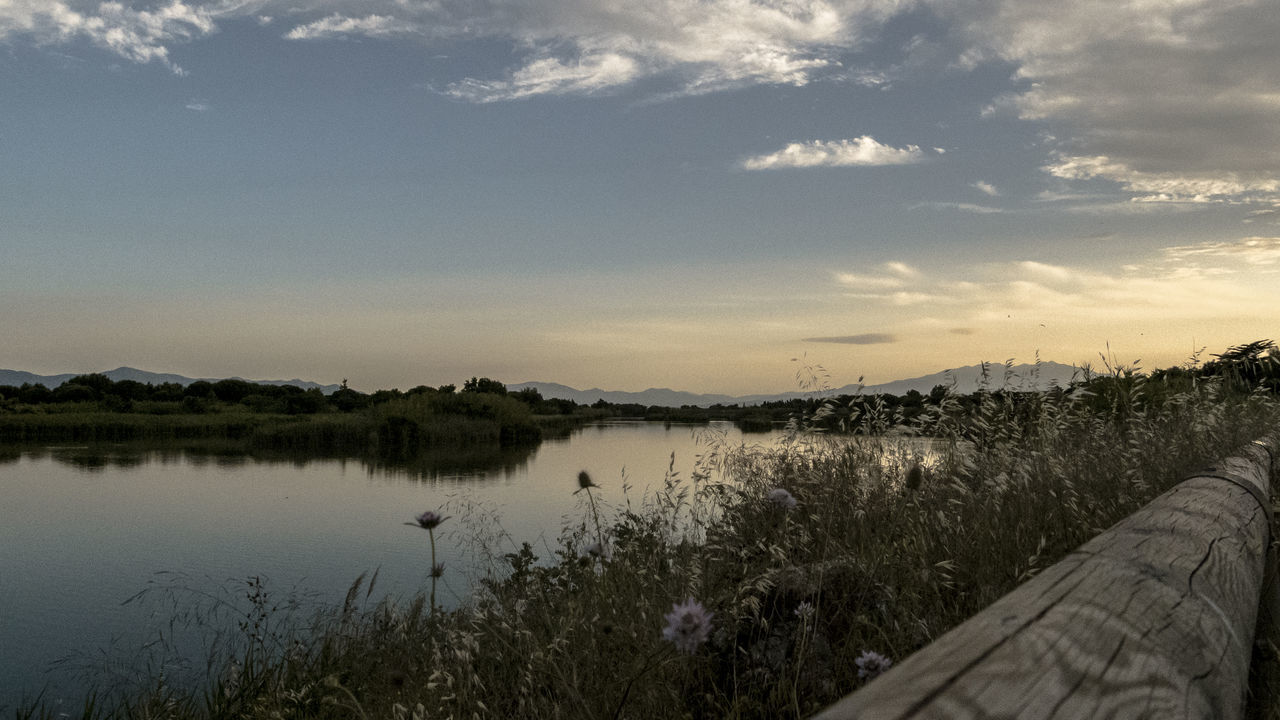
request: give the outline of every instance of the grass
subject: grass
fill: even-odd
[[[498,718],[803,717],[865,683],[867,652],[901,660],[1170,487],[1186,473],[1280,427],[1280,404],[1269,394],[1231,391],[1219,380],[1153,381],[1138,373],[1119,370],[1065,393],[984,392],[964,399],[947,396],[908,423],[874,402],[823,408],[861,436],[797,432],[778,449],[712,444],[692,478],[669,472],[663,484],[644,497],[567,478],[565,492],[579,491],[582,518],[565,527],[556,548],[510,547],[497,527],[471,524],[463,508],[450,509],[453,542],[469,542],[476,561],[477,591],[460,608],[441,611],[422,594],[405,601],[374,601],[373,583],[357,579],[343,606],[315,612],[275,602],[260,588],[214,606],[237,613],[239,632],[214,655],[196,688],[172,686],[157,676],[135,688],[105,688],[86,716],[98,718]],[[689,599],[711,614],[706,641],[685,643],[684,653],[662,633],[683,616],[700,628],[701,615],[672,607]],[[38,707],[25,716],[50,716]]]
[[[185,412],[180,403],[167,403],[166,412],[113,412],[102,408],[100,403],[71,403],[49,406],[22,406],[19,412],[0,412],[0,443],[64,442],[115,443],[132,441],[219,440],[239,442],[245,450],[303,452],[327,456],[413,457],[427,450],[482,445],[508,447],[538,443],[546,426],[549,435],[563,435],[586,419],[558,416],[534,417],[525,405],[511,398],[481,394],[438,395],[432,394],[392,400],[356,413],[285,414],[254,411],[240,404],[211,404],[200,412]]]

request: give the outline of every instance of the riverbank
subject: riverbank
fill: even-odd
[[[156,687],[103,699],[95,708],[97,718],[153,715],[165,708],[182,717],[686,717],[775,717],[808,715],[862,684],[879,669],[919,648],[1172,485],[1183,473],[1278,427],[1280,408],[1273,395],[1232,392],[1216,380],[1176,386],[1128,375],[1083,392],[1025,396],[986,394],[962,402],[945,396],[905,427],[889,416],[862,413],[863,437],[842,439],[804,433],[779,449],[723,448],[706,456],[726,473],[723,482],[670,483],[643,503],[620,503],[586,477],[562,490],[578,497],[580,514],[565,525],[554,551],[473,541],[484,588],[458,609],[433,608],[425,591],[410,601],[366,604],[368,582],[358,581],[343,606],[306,617],[273,611],[267,598],[243,608],[264,624],[240,636],[197,689]],[[903,432],[937,438],[925,463],[917,447],[891,437]],[[451,516],[438,531],[466,521],[448,508],[419,508]],[[618,513],[598,512],[605,498],[620,506]]]

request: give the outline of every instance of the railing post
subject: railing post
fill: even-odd
[[[1240,453],[1194,475],[864,687],[816,716],[822,720],[905,718],[1239,718],[1244,712],[1252,648],[1267,567],[1271,527],[1270,442],[1247,445]]]

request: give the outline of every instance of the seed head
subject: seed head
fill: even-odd
[[[873,651],[863,651],[855,660],[855,664],[858,669],[858,678],[866,680],[873,679],[888,670],[892,665],[892,661],[887,657]]]
[[[683,604],[673,604],[672,612],[664,616],[668,624],[663,630],[663,637],[673,643],[680,652],[692,654],[705,642],[710,633],[713,614],[708,612],[701,604],[689,597]]]
[[[404,523],[408,525],[415,525],[424,529],[431,530],[437,527],[448,518],[434,511],[426,511],[415,517],[414,523]]]
[[[774,488],[767,493],[767,500],[778,508],[785,510],[793,509],[797,506],[797,502],[793,495],[783,488]]]
[[[577,478],[580,491],[581,490],[593,487],[598,487],[592,480],[589,474],[584,470],[579,472]]]

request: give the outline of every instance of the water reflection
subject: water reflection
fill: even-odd
[[[424,510],[447,508],[449,531],[436,538],[445,568],[443,602],[462,602],[484,567],[475,564],[485,543],[497,553],[518,549],[520,542],[552,548],[560,534],[583,518],[582,495],[575,495],[577,473],[586,470],[601,488],[595,497],[605,507],[618,507],[663,485],[667,473],[687,479],[697,471],[699,459],[716,451],[697,439],[715,434],[731,446],[745,441],[729,422],[703,426],[632,422],[588,427],[563,438],[524,448],[466,447],[399,457],[324,457],[276,452],[249,452],[232,444],[197,443],[0,447],[0,655],[0,717],[25,690],[36,692],[47,683],[73,691],[84,686],[73,677],[44,674],[56,659],[95,653],[119,639],[121,648],[139,647],[150,638],[151,623],[168,619],[148,617],[148,609],[120,603],[148,585],[159,570],[209,578],[213,587],[248,577],[267,578],[275,588],[315,590],[328,603],[340,602],[356,576],[379,570],[378,593],[407,596],[419,589],[430,571],[423,537],[402,525]]]
[[[313,452],[270,450],[249,450],[235,443],[212,443],[161,445],[151,442],[120,444],[65,446],[0,446],[0,465],[17,463],[25,457],[32,461],[50,460],[89,473],[99,473],[108,469],[130,469],[147,465],[209,467],[232,469],[253,465],[285,465],[300,469],[316,464],[336,461],[358,463],[370,477],[394,477],[415,482],[500,480],[522,473],[539,446],[531,445],[508,447],[480,445],[426,449],[418,452],[357,455],[343,454],[324,455]],[[543,441],[552,444],[566,440]]]

